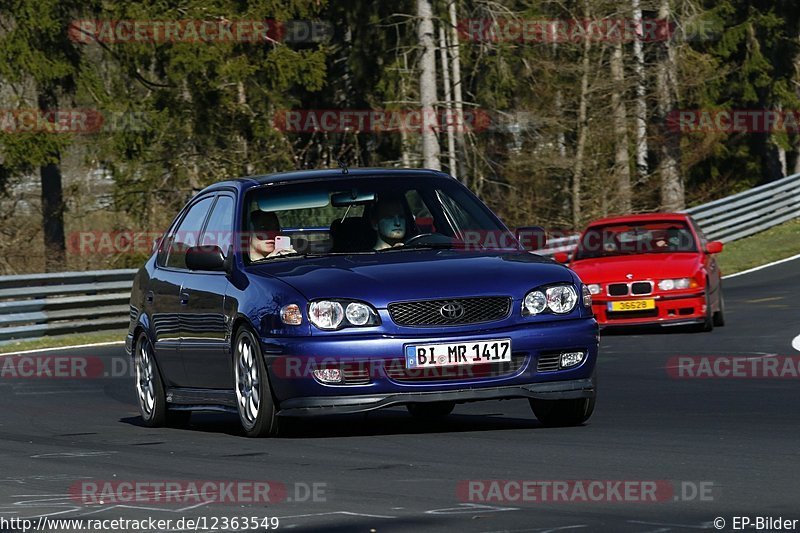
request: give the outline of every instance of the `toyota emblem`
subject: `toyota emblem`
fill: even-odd
[[[463,306],[459,303],[447,303],[440,308],[440,314],[445,318],[449,320],[456,320],[464,316],[465,311]]]

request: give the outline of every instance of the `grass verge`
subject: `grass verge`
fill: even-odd
[[[719,264],[723,275],[732,274],[772,262],[800,254],[800,219],[795,219],[755,235],[726,244],[723,251],[718,257]]]
[[[79,334],[48,337],[39,339],[12,341],[8,343],[0,344],[0,354],[22,351],[71,346],[77,345],[110,342],[120,341],[124,341],[128,330],[116,330],[112,331],[94,332]]]

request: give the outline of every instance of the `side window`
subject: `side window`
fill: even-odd
[[[179,225],[174,233],[170,237],[168,254],[166,262],[166,267],[186,269],[185,256],[186,251],[191,247],[197,245],[197,241],[207,215],[213,201],[214,197],[210,196],[201,200],[192,206]]]
[[[232,197],[225,195],[221,195],[217,199],[199,244],[203,246],[215,245],[221,248],[225,256],[227,256],[232,241],[234,201]]]

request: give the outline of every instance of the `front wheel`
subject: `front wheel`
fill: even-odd
[[[719,294],[718,300],[719,310],[713,314],[713,325],[716,327],[721,327],[725,326],[725,303],[721,288],[718,288]]]
[[[272,395],[265,363],[256,337],[247,329],[241,329],[236,336],[234,346],[235,388],[238,412],[241,424],[248,437],[277,436],[279,427],[279,420],[277,416],[277,407]]]
[[[578,398],[580,399],[550,400],[529,399],[530,406],[537,419],[545,426],[554,427],[574,426],[579,425],[587,421],[591,416],[594,410],[595,404],[595,398]]]

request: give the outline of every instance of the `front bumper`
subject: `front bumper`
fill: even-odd
[[[706,301],[704,292],[695,292],[690,294],[682,294],[666,296],[659,295],[655,296],[621,297],[617,298],[599,297],[593,297],[593,311],[601,327],[648,325],[676,326],[701,323],[706,319]],[[614,301],[639,300],[643,299],[655,299],[655,309],[647,311],[629,311],[611,312],[608,308],[608,303]]]
[[[311,416],[333,414],[358,413],[402,404],[450,401],[459,403],[475,401],[520,398],[528,398],[552,400],[563,399],[592,398],[596,396],[596,386],[593,378],[568,381],[536,383],[513,386],[433,392],[414,392],[357,396],[314,397],[292,399],[281,402],[280,416]]]
[[[486,328],[469,333],[449,333],[445,330],[427,331],[414,335],[354,334],[312,337],[261,338],[261,346],[269,372],[272,391],[283,413],[304,414],[363,411],[405,403],[445,401],[476,401],[485,399],[539,397],[556,394],[562,397],[587,397],[593,394],[594,388],[590,383],[595,369],[599,339],[597,322],[591,317],[490,329]],[[510,371],[487,375],[454,372],[437,374],[433,379],[398,378],[396,373],[398,360],[404,369],[404,346],[409,345],[479,341],[510,338],[514,364]],[[312,377],[318,361],[333,361],[337,364],[359,366],[369,369],[369,381],[353,384],[323,384]],[[555,353],[583,350],[586,358],[576,367],[565,369],[549,369],[539,364]]]

